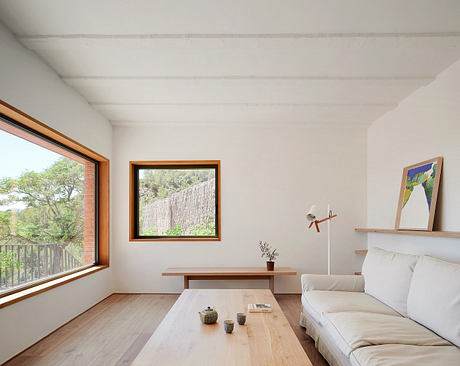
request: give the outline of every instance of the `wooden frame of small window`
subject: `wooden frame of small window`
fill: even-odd
[[[54,276],[34,284],[29,287],[24,287],[15,292],[0,298],[0,308],[7,306],[27,298],[38,294],[109,267],[110,197],[110,184],[109,180],[110,174],[110,163],[108,159],[90,149],[19,110],[0,99],[0,115],[1,115],[28,129],[33,131],[46,138],[92,159],[98,163],[98,174],[97,187],[98,191],[97,216],[98,227],[97,234],[97,248],[98,258],[97,263],[88,268],[79,269],[72,273],[65,273],[61,276]]]
[[[196,161],[129,161],[129,241],[136,242],[176,241],[221,241],[221,208],[220,199],[221,195],[220,166],[220,160],[200,160]],[[143,167],[186,168],[216,168],[216,183],[215,196],[216,207],[215,211],[216,219],[216,236],[172,236],[150,237],[140,236],[138,232],[138,214],[137,210],[138,192],[138,188],[136,176],[136,170]]]

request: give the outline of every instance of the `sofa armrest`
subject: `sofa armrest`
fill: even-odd
[[[302,288],[304,292],[315,290],[332,291],[339,291],[360,292],[364,292],[364,280],[363,276],[359,275],[330,275],[308,274],[303,274],[301,277]]]

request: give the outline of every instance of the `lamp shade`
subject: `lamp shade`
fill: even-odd
[[[308,212],[306,217],[309,222],[316,220],[317,216],[317,206],[313,204]]]

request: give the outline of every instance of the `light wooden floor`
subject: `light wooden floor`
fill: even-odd
[[[112,366],[130,365],[178,297],[178,295],[144,294],[114,294],[65,325],[4,365],[4,366]],[[298,324],[300,313],[300,295],[275,295],[275,296],[298,338],[314,366],[327,366],[326,362],[316,350],[313,341]]]

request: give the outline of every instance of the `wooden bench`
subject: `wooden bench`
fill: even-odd
[[[161,274],[164,276],[184,276],[184,289],[189,289],[189,281],[194,280],[269,280],[269,287],[273,294],[274,292],[274,276],[293,275],[297,275],[296,271],[289,267],[275,267],[275,271],[267,271],[266,268],[258,267],[183,267],[179,268],[168,268]]]

